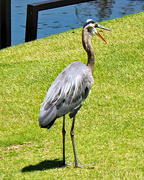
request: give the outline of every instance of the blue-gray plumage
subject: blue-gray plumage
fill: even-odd
[[[91,89],[91,85],[94,81],[92,76],[94,65],[94,52],[90,42],[91,37],[95,34],[99,36],[103,40],[106,42],[105,40],[95,28],[97,27],[102,29],[109,30],[109,29],[102,26],[90,19],[88,19],[83,28],[82,34],[82,38],[83,46],[87,53],[88,57],[88,61],[87,65],[81,62],[77,61],[72,63],[63,70],[57,77],[50,87],[42,104],[40,109],[39,122],[40,126],[43,128],[48,128],[48,129],[52,126],[56,119],[62,116],[63,116],[63,127],[62,131],[63,135],[63,165],[65,165],[65,132],[66,134],[65,127],[65,116],[68,112],[71,119],[73,117],[73,121],[71,131],[71,135],[74,153],[75,161],[75,167],[80,167],[80,166],[77,161],[74,143],[74,127],[75,117],[78,111],[81,107],[83,102],[87,97]]]
[[[71,64],[64,69],[57,77],[53,83],[50,87],[48,91],[44,101],[41,107],[40,112],[39,120],[41,127],[45,127],[50,128],[56,119],[70,112],[70,118],[74,117],[81,106],[83,102],[86,98],[91,88],[91,83],[93,83],[93,79],[91,70],[84,64],[81,62],[76,61]]]

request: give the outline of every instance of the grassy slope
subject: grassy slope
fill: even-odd
[[[32,42],[8,48],[0,51],[1,83],[1,110],[2,114],[0,130],[0,172],[0,179],[79,179],[82,177],[84,179],[142,179],[142,174],[144,171],[143,158],[144,160],[144,131],[143,127],[144,117],[144,63],[143,59],[144,55],[143,51],[144,39],[143,41],[144,27],[144,12],[100,23],[114,31],[103,35],[108,42],[108,45],[103,42],[96,35],[92,40],[92,44],[95,51],[96,57],[95,69],[93,74],[95,81],[90,95],[83,105],[77,116],[75,131],[76,148],[79,161],[83,164],[93,164],[94,169],[76,169],[71,166],[68,168],[59,168],[62,157],[62,140],[61,136],[62,118],[58,119],[55,124],[50,130],[40,129],[37,120],[39,113],[40,104],[43,100],[49,86],[62,69],[75,60],[79,60],[86,63],[87,59],[81,43],[81,28],[76,30],[52,36]],[[67,129],[66,152],[67,161],[73,161],[73,154],[71,142],[69,134],[71,123],[67,115],[66,125]]]

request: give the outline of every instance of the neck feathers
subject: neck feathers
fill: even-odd
[[[92,73],[93,73],[94,66],[94,62],[95,58],[93,49],[90,43],[91,38],[92,36],[90,32],[88,32],[88,29],[83,29],[82,36],[82,38],[83,46],[86,52],[87,52],[88,58],[87,66],[91,69]]]

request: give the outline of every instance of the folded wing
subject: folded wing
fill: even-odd
[[[91,83],[93,83],[93,78],[91,72],[85,64],[76,61],[65,68],[57,77],[53,83],[50,87],[40,109],[39,122],[41,127],[50,128],[58,117],[60,117],[70,112],[69,116],[71,118],[75,116],[77,112],[80,108],[83,102],[86,98],[91,88]]]

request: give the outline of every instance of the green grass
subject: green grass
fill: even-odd
[[[81,28],[70,31],[31,42],[1,50],[0,52],[1,84],[1,115],[0,138],[0,179],[93,179],[122,179],[139,180],[143,179],[144,171],[144,58],[144,40],[143,36],[144,32],[144,12],[141,13],[101,22],[101,24],[113,30],[112,33],[103,34],[108,43],[108,45],[95,35],[92,39],[92,44],[95,51],[96,61],[93,75],[95,82],[92,87],[92,91],[79,112],[76,119],[75,132],[75,141],[78,159],[81,164],[86,165],[87,168],[81,169],[74,168],[74,164],[68,167],[61,167],[62,155],[62,139],[61,135],[62,123],[62,118],[57,119],[56,123],[50,130],[40,129],[37,121],[39,113],[40,104],[44,98],[48,88],[56,77],[67,65],[76,60],[87,63],[87,57],[81,42]],[[66,138],[66,158],[67,162],[73,162],[74,160],[70,136],[71,120],[66,115],[66,127],[67,131]],[[94,169],[88,168],[91,163]]]

